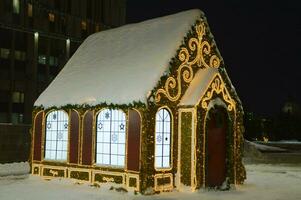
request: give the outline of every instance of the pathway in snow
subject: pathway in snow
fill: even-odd
[[[24,200],[37,200],[41,199],[46,200],[60,199],[69,200],[77,200],[81,199],[94,200],[112,200],[116,199],[121,200],[133,199],[137,200],[144,199],[153,199],[168,200],[177,199],[194,200],[198,199],[207,200],[215,200],[219,199],[228,200],[252,200],[256,199],[265,200],[296,200],[301,198],[301,165],[281,165],[251,164],[246,166],[248,178],[245,184],[232,190],[223,192],[207,191],[200,191],[193,193],[175,192],[164,193],[157,195],[149,196],[135,195],[131,192],[127,193],[123,193],[114,191],[110,191],[107,187],[102,187],[98,188],[87,185],[81,185],[75,184],[71,180],[61,179],[63,180],[58,179],[47,181],[39,177],[26,175],[22,176],[0,177],[0,200],[13,200],[17,199]]]

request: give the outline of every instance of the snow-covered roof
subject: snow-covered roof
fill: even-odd
[[[97,33],[90,36],[85,40],[54,80],[35,102],[35,106],[43,105],[45,108],[53,106],[63,106],[67,104],[83,104],[96,105],[101,103],[126,104],[136,101],[146,102],[147,95],[156,85],[159,79],[168,68],[170,59],[176,55],[176,51],[179,47],[184,37],[191,28],[191,27],[202,14],[201,10],[195,9],[175,14],[146,21],[139,23],[126,25],[121,27]]]
[[[179,105],[196,105],[201,98],[205,93],[210,82],[214,78],[217,73],[218,75],[218,69],[216,68],[208,68],[206,69],[202,69],[197,71],[194,78],[187,89],[185,93],[181,99]]]

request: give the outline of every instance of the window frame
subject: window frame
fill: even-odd
[[[43,127],[44,132],[43,137],[43,143],[42,145],[43,149],[42,153],[43,157],[43,161],[55,162],[60,163],[69,163],[69,156],[70,134],[70,117],[68,112],[63,109],[56,110],[54,109],[49,111],[44,115],[44,120],[43,120],[45,124],[44,125],[44,129]],[[62,160],[63,159],[54,159],[46,158],[46,154],[47,130],[47,118],[52,112],[56,112],[57,111],[61,111],[66,114],[67,118],[68,125],[67,128],[67,136],[66,143],[67,141],[66,148],[66,159]],[[56,147],[56,152],[58,151]]]
[[[122,169],[126,170],[127,168],[127,154],[128,134],[128,117],[127,112],[124,111],[124,110],[116,108],[104,108],[100,110],[95,114],[95,129],[94,134],[95,132],[94,139],[94,165],[97,166],[109,168]],[[124,135],[125,133],[124,140],[124,147],[125,145],[124,154],[124,161],[123,165],[116,165],[100,163],[97,162],[97,158],[99,154],[103,154],[103,152],[99,153],[97,151],[98,143],[104,143],[102,142],[98,142],[97,138],[98,136],[98,119],[99,115],[103,112],[110,111],[111,114],[113,110],[121,112],[124,116]],[[111,153],[110,151],[109,156],[110,162],[111,162],[112,153]],[[111,152],[111,149],[112,142],[110,139],[110,142],[109,147]],[[112,133],[111,129],[110,132],[110,138],[112,134]],[[110,116],[110,121],[112,117],[113,116]],[[117,143],[117,147],[118,149],[118,145]]]
[[[165,106],[163,106],[158,108],[156,113],[155,116],[155,121],[154,138],[154,169],[157,171],[168,171],[172,169],[173,167],[173,128],[174,124],[173,120],[173,116],[172,112],[169,107]],[[160,110],[161,110],[164,109],[169,113],[170,119],[170,133],[169,138],[170,136],[170,142],[169,147],[170,145],[169,162],[169,167],[156,167],[156,147],[157,143],[156,139],[157,133],[157,114],[158,114]],[[161,159],[163,156],[162,154]]]

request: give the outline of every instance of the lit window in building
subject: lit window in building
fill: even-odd
[[[28,10],[27,8],[28,16],[31,17],[32,17],[32,9],[33,11],[32,4],[30,3],[28,3]]]
[[[38,63],[40,64],[44,64],[45,66],[46,62],[46,56],[44,55],[39,55],[38,58]]]
[[[9,58],[10,50],[5,48],[0,48],[0,56],[1,58],[5,58],[5,59]]]
[[[52,160],[65,161],[67,160],[68,144],[68,115],[65,111],[61,110],[56,110],[58,111],[53,111],[48,114],[46,118],[46,125],[45,123],[46,130],[45,151],[45,159],[48,160]]]
[[[15,59],[22,61],[25,61],[26,57],[26,53],[25,52],[16,50],[15,53]]]
[[[155,167],[160,169],[161,168],[168,168],[170,167],[171,159],[171,119],[169,111],[167,109],[163,108],[158,111],[156,115],[156,122],[155,143]]]
[[[87,28],[87,26],[86,21],[81,21],[81,28],[82,30],[86,30]]]
[[[52,66],[57,66],[58,64],[58,58],[53,56],[50,56],[49,59],[49,65]],[[45,59],[46,61],[46,58]]]
[[[18,0],[13,0],[13,13],[18,14],[19,14],[20,10],[20,1]]]
[[[55,65],[54,62],[54,58],[55,57],[51,56],[49,58],[49,65],[54,66]]]
[[[55,15],[53,13],[49,13],[48,16],[50,22],[54,22],[55,20]]]
[[[12,113],[12,123],[14,124],[18,124],[23,123],[23,117],[24,117],[22,113]]]
[[[124,112],[120,110],[105,109],[100,112],[97,116],[96,141],[96,164],[124,167],[125,163],[125,157],[126,135],[126,117]]]
[[[12,98],[12,102],[15,103],[24,103],[24,93],[22,92],[15,91],[14,93],[13,91]]]

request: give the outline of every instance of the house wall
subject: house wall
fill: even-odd
[[[196,186],[196,157],[196,123],[197,125],[196,116],[196,108],[179,108],[179,119],[178,125],[179,123],[178,142],[178,159],[177,168],[176,185],[177,189],[181,191],[186,189],[194,191]]]
[[[56,177],[62,177],[74,179],[80,181],[95,183],[99,184],[104,183],[111,182],[119,184],[123,187],[128,188],[132,188],[137,191],[140,191],[140,147],[141,125],[141,115],[138,110],[130,109],[125,109],[127,121],[127,150],[125,167],[121,168],[102,166],[95,163],[96,127],[96,117],[101,109],[83,110],[68,109],[64,110],[69,114],[69,125],[68,132],[69,136],[68,151],[68,157],[66,162],[57,162],[44,159],[45,133],[45,121],[48,113],[53,110],[43,110],[36,113],[34,119],[32,145],[32,174],[38,175],[51,178]]]

